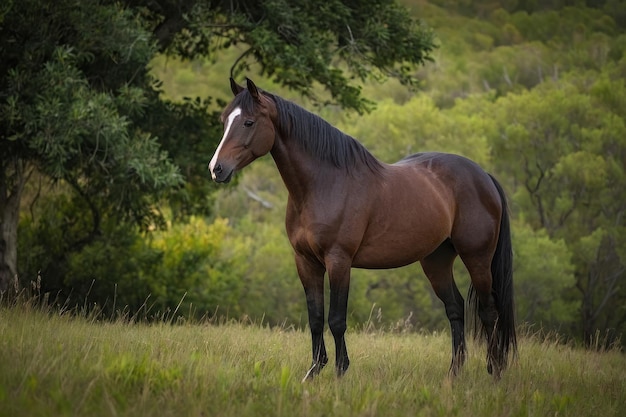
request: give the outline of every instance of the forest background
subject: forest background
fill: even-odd
[[[181,316],[219,316],[299,326],[306,324],[305,302],[284,228],[286,191],[269,155],[240,172],[234,185],[213,185],[205,168],[221,136],[219,112],[231,96],[227,80],[235,63],[239,82],[247,75],[264,89],[300,103],[362,142],[379,159],[391,163],[413,152],[432,150],[457,153],[475,160],[500,180],[510,198],[515,261],[514,278],[519,322],[589,343],[598,337],[610,344],[626,331],[626,74],[626,3],[622,1],[524,1],[404,0],[400,3],[435,32],[437,47],[423,66],[402,68],[421,81],[417,89],[408,87],[381,70],[362,83],[361,95],[370,101],[355,101],[352,89],[328,93],[319,83],[307,80],[305,85],[287,71],[269,72],[254,60],[244,43],[214,46],[199,37],[179,40],[176,54],[158,54],[149,59],[155,94],[163,98],[164,108],[142,114],[138,92],[120,85],[117,107],[160,128],[161,135],[128,142],[124,155],[132,170],[119,175],[140,178],[98,195],[98,176],[92,181],[66,175],[67,165],[32,170],[24,181],[20,208],[16,269],[21,285],[31,285],[60,304],[95,306],[110,315],[142,312],[144,317],[170,310]],[[447,329],[445,313],[418,264],[403,268],[381,271],[353,270],[348,323],[430,331]],[[71,50],[58,50],[45,84],[56,96],[72,93],[80,101],[83,87],[52,79],[56,67],[81,58],[96,68],[98,63]],[[86,123],[125,124],[106,111],[105,97],[96,96],[75,117]],[[18,103],[14,102],[3,96],[3,120],[17,120]],[[132,197],[148,183],[161,190],[139,205]],[[110,170],[109,160],[94,152],[93,172]],[[468,278],[459,260],[454,271],[460,288],[467,288]],[[58,111],[52,98],[37,107],[42,112]],[[4,180],[26,168],[16,165],[8,171],[3,159]],[[213,53],[198,59],[191,51],[204,46]],[[61,146],[50,158],[72,159]],[[105,154],[115,154],[117,145],[109,143]],[[9,77],[16,86],[21,79],[17,71]],[[124,217],[114,214],[119,206],[125,206]],[[176,123],[163,115],[176,112]],[[114,132],[103,131],[103,144]],[[148,157],[158,168],[145,168]],[[159,146],[170,153],[153,152]],[[19,142],[18,136],[1,139]],[[41,147],[51,146],[43,137]],[[132,53],[143,47],[139,41]]]

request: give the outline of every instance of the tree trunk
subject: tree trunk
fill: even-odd
[[[0,172],[0,282],[0,292],[4,292],[8,290],[17,277],[17,232],[19,220],[19,213],[20,203],[24,186],[26,182],[25,163],[18,159],[13,159],[1,167]]]
[[[598,249],[598,256],[594,264],[590,265],[586,277],[586,284],[577,286],[582,293],[582,303],[581,307],[583,331],[583,338],[586,345],[597,349],[605,349],[610,347],[616,339],[615,330],[620,327],[618,319],[614,327],[608,324],[618,312],[620,306],[618,297],[619,284],[626,271],[618,254],[615,249],[617,244],[612,238],[606,237]]]

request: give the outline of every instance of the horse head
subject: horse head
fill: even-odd
[[[247,79],[247,87],[240,86],[231,78],[231,89],[235,97],[222,114],[221,119],[224,125],[224,134],[209,164],[209,170],[215,182],[229,182],[234,172],[243,168],[259,157],[268,153],[273,147],[276,134],[273,120],[276,110],[271,99],[262,93],[250,79]]]

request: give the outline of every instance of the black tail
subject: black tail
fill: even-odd
[[[492,291],[495,301],[498,317],[491,342],[496,347],[495,352],[496,356],[494,359],[501,370],[507,367],[509,353],[515,354],[517,350],[517,340],[515,324],[515,310],[513,292],[513,257],[508,206],[505,194],[501,186],[494,177],[490,176],[500,196],[502,203],[502,214],[497,245],[491,264],[492,280]],[[470,308],[474,314],[475,320],[474,330],[478,333],[486,335],[487,331],[482,324],[478,317],[478,301],[476,292],[471,285],[468,297]]]

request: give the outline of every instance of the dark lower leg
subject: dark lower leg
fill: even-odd
[[[491,258],[487,256],[483,253],[478,253],[461,255],[470,275],[477,303],[477,314],[482,326],[481,333],[483,333],[487,343],[487,371],[497,379],[499,378],[501,373],[504,368],[506,356],[501,344],[497,329],[499,316],[496,304],[496,300],[492,289],[493,281],[491,270]]]
[[[335,364],[335,369],[337,372],[337,376],[341,376],[346,373],[350,364],[350,360],[348,357],[348,350],[346,347],[346,341],[345,337],[346,329],[345,318],[342,323],[340,319],[336,322],[330,321],[330,328],[335,340],[336,357]]]
[[[336,349],[336,372],[338,376],[342,376],[347,370],[350,364],[345,341],[346,322],[345,316],[342,321],[339,317],[336,321],[329,319],[329,325],[334,338]]]
[[[463,319],[451,320],[450,323],[452,339],[452,359],[449,374],[452,376],[456,376],[464,364],[466,356],[466,352],[464,332],[464,323]]]
[[[331,280],[331,287],[329,313],[329,326],[334,338],[336,349],[336,371],[338,376],[342,376],[347,370],[350,364],[346,346],[345,339],[347,312],[349,276],[347,280]]]
[[[451,288],[446,292],[440,291],[441,295],[440,297],[445,304],[446,314],[450,323],[452,346],[452,359],[449,372],[451,376],[457,375],[465,361],[466,350],[464,328],[464,301],[456,286],[453,282]]]
[[[314,300],[309,300],[307,296],[307,300],[309,315],[309,325],[311,329],[312,347],[312,363],[311,367],[307,373],[304,379],[315,377],[321,370],[328,362],[328,358],[325,346],[323,334],[324,326],[324,316],[323,303],[321,306]]]
[[[319,319],[314,321],[316,322],[312,324],[310,319],[310,325],[313,324],[311,327],[312,343],[312,354],[313,364],[319,364],[321,370],[321,367],[325,366],[328,361],[323,335],[323,330],[324,324],[323,322],[324,318],[323,313]]]
[[[457,287],[454,281],[453,272],[453,264],[456,254],[454,248],[449,241],[445,241],[436,251],[421,261],[422,267],[430,281],[434,291],[445,307],[446,315],[450,323],[452,344],[452,357],[449,375],[454,376],[458,374],[465,360],[465,355],[466,349],[465,345],[464,324],[464,300]]]
[[[498,379],[503,368],[502,360],[498,343],[498,339],[496,331],[498,316],[493,296],[490,294],[489,296],[481,297],[479,300],[479,317],[481,321],[486,335],[487,343],[487,371]]]
[[[312,364],[304,378],[305,380],[313,377],[318,374],[328,361],[323,335],[325,322],[324,311],[324,270],[320,265],[309,262],[306,258],[302,257],[296,256],[296,264],[300,278],[302,282],[306,296],[309,324],[311,332],[312,348]]]

